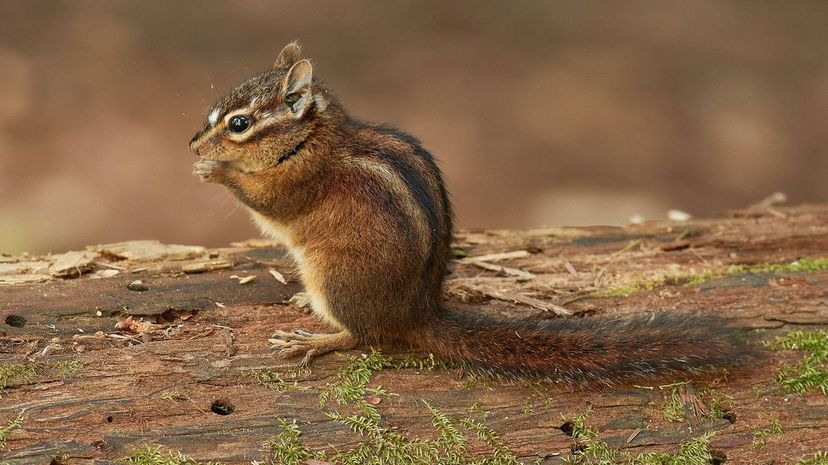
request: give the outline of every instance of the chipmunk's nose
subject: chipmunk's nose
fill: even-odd
[[[194,135],[189,142],[188,146],[190,151],[194,152],[197,155],[199,155],[198,151],[199,147],[198,141],[204,133],[204,130],[201,130]]]

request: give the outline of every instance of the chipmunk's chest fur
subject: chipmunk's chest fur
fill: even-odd
[[[324,283],[318,267],[313,258],[306,253],[303,247],[296,244],[293,235],[293,230],[288,225],[277,222],[249,208],[250,213],[253,220],[264,235],[287,246],[290,253],[297,265],[314,313],[326,322],[337,328],[344,327],[330,311],[328,303],[324,293]]]

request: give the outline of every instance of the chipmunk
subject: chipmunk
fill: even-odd
[[[281,50],[272,68],[243,82],[216,103],[209,112],[206,124],[190,141],[189,148],[199,157],[193,171],[202,181],[223,184],[245,205],[263,233],[284,242],[295,260],[315,314],[339,331],[332,334],[278,331],[273,337],[281,357],[303,356],[303,364],[320,355],[370,344],[412,346],[493,374],[540,378],[572,385],[611,384],[698,372],[707,367],[732,364],[742,359],[743,351],[736,331],[727,328],[718,317],[664,313],[622,319],[570,318],[543,321],[515,320],[447,308],[442,299],[443,284],[452,255],[453,223],[452,209],[441,173],[431,154],[416,139],[389,126],[368,124],[350,116],[330,90],[314,76],[312,62],[302,58],[298,44],[292,42]]]

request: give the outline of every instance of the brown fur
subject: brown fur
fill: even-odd
[[[347,349],[357,344],[394,344],[409,343],[484,370],[560,380],[569,383],[610,382],[695,371],[708,364],[726,364],[741,357],[733,333],[719,328],[718,322],[695,317],[660,315],[652,320],[561,320],[547,323],[511,321],[447,310],[440,297],[452,242],[452,211],[439,169],[430,154],[413,138],[390,127],[367,124],[350,117],[329,90],[312,75],[312,65],[301,57],[296,43],[286,46],[272,69],[250,78],[221,99],[211,111],[212,121],[190,141],[190,148],[200,156],[194,170],[203,180],[224,184],[249,208],[265,233],[284,239],[297,262],[316,314],[341,330],[334,336],[281,333],[276,336],[284,356],[306,353],[306,359],[329,351]],[[248,114],[254,122],[249,130],[238,135],[227,128],[230,116]]]

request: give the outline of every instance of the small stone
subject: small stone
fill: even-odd
[[[128,284],[127,287],[128,289],[133,291],[140,292],[148,291],[149,287],[140,280],[135,280]]]

